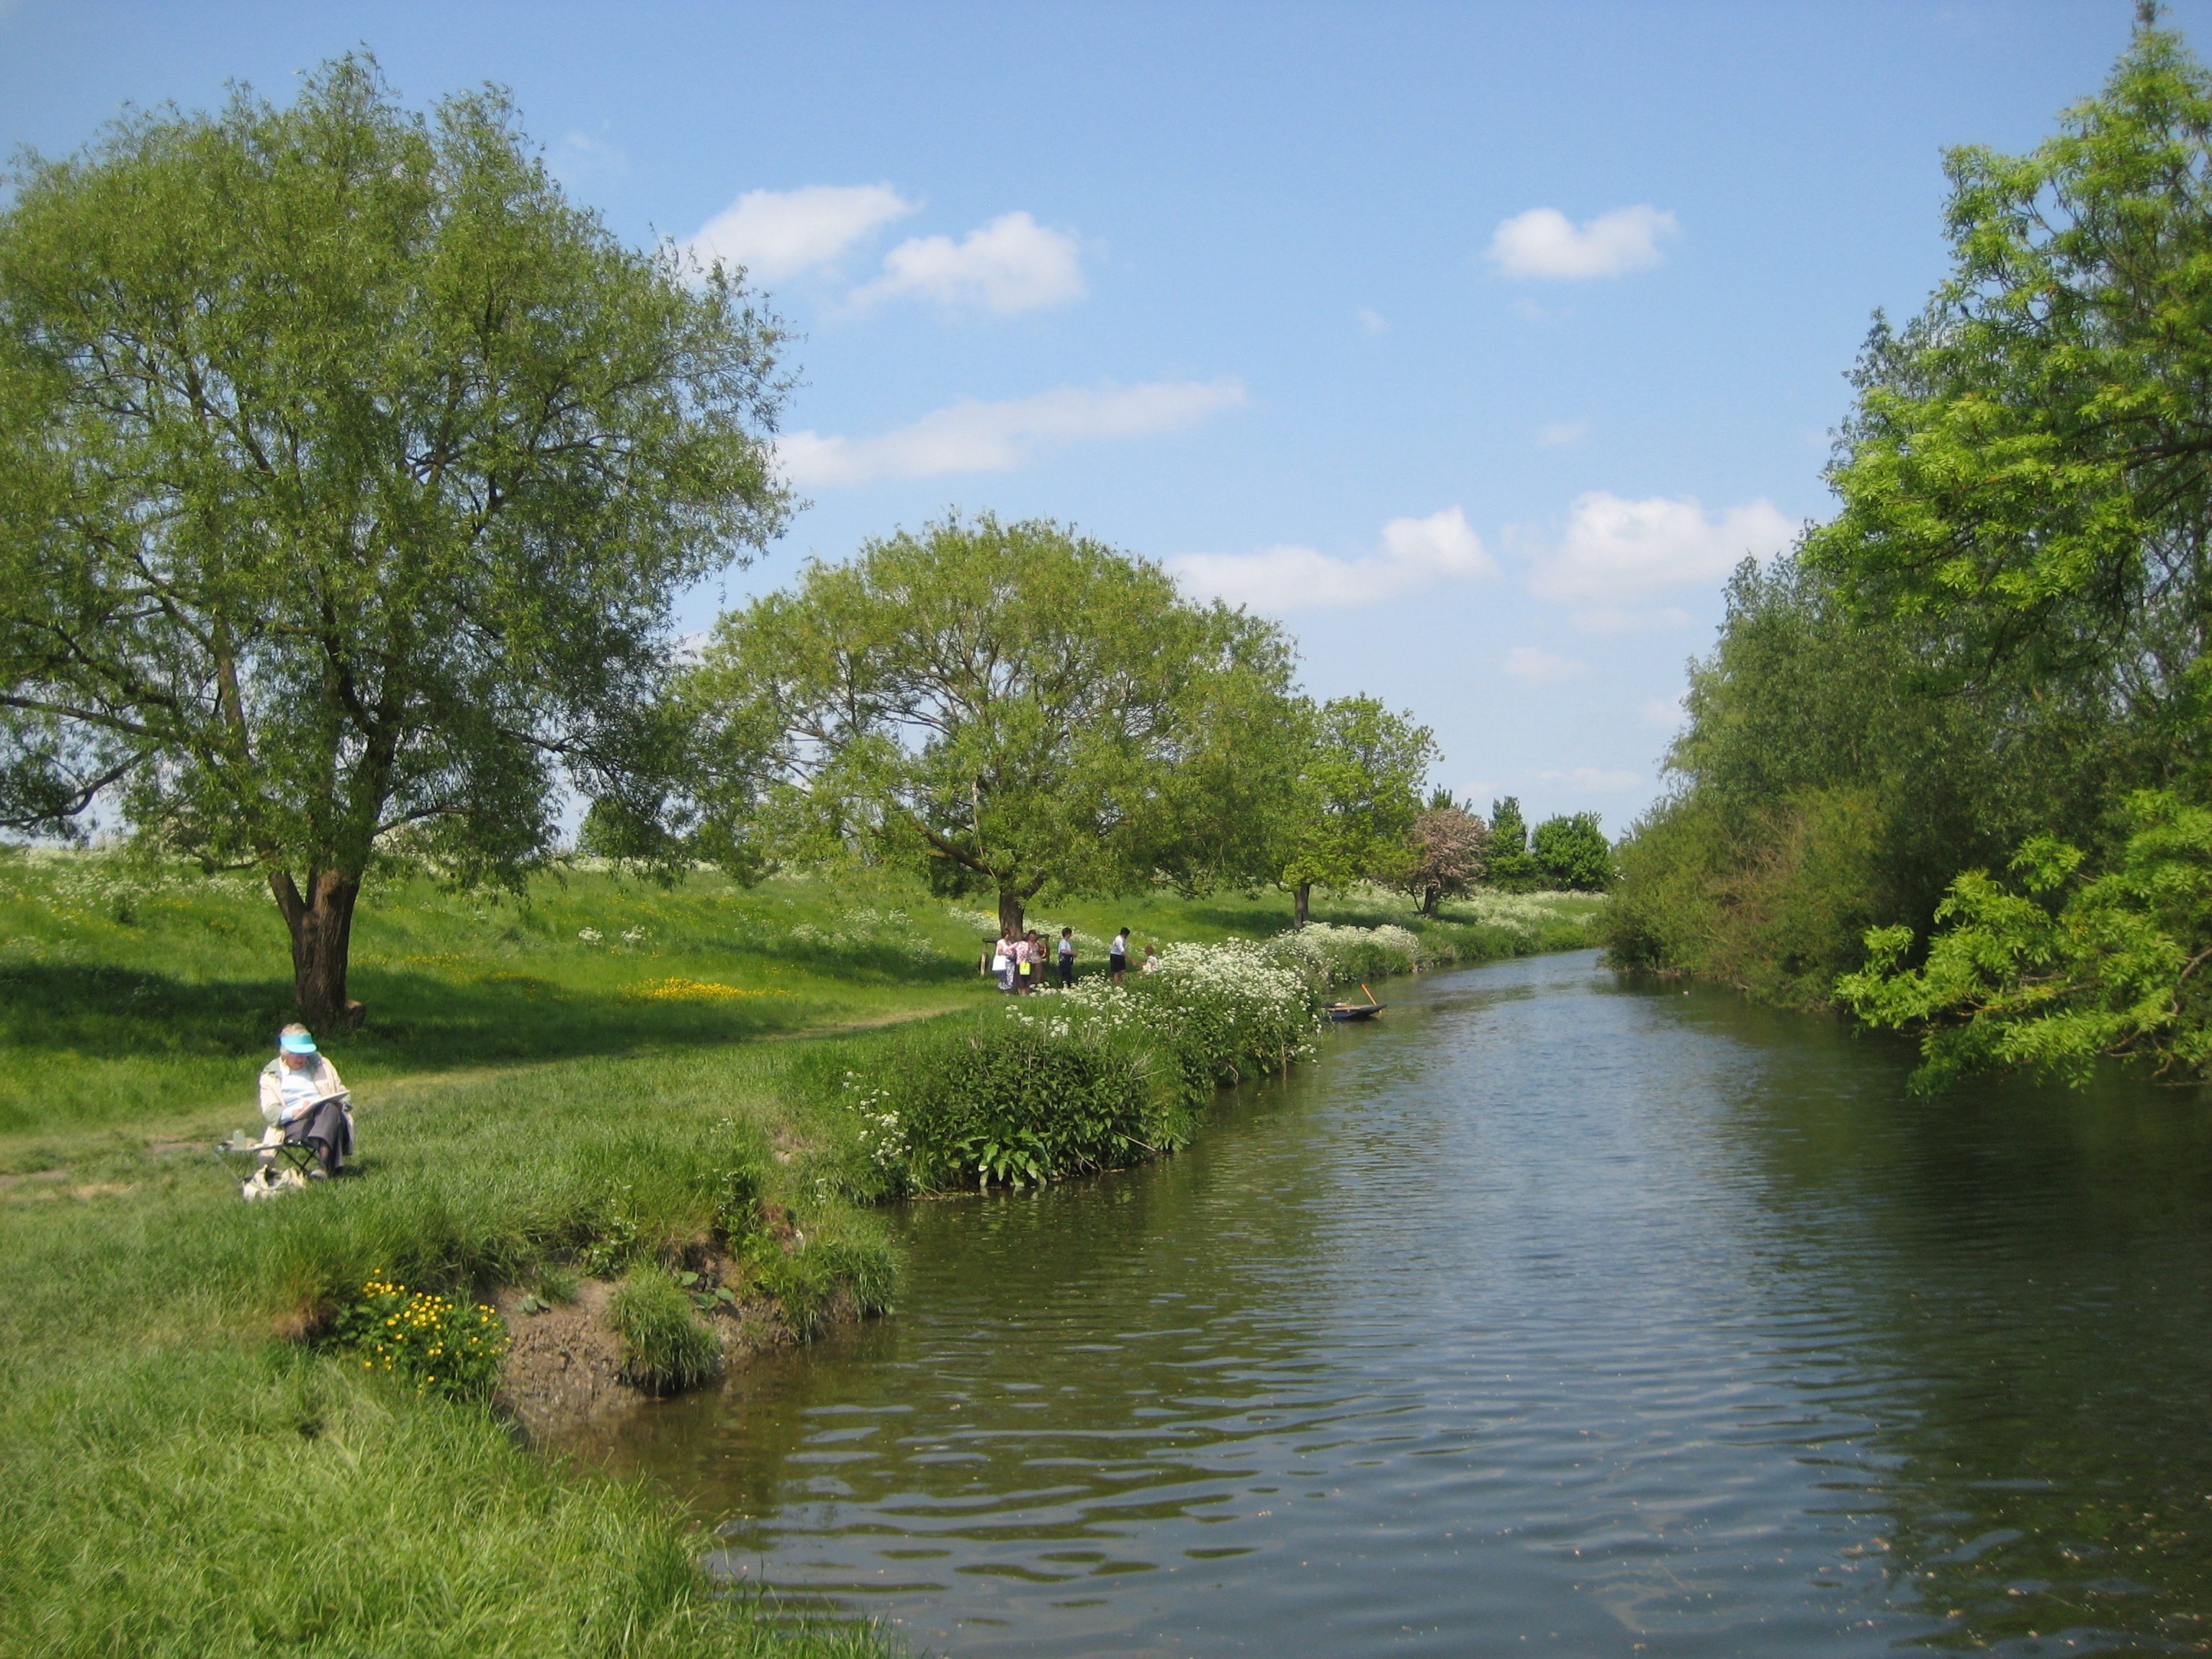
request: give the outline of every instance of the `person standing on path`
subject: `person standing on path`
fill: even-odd
[[[1064,927],[1057,945],[1057,960],[1060,984],[1063,989],[1072,988],[1074,982],[1075,949],[1072,928]]]
[[[992,970],[996,977],[1000,992],[1010,993],[1014,989],[1014,946],[1012,927],[1003,927],[992,957]]]
[[[1127,957],[1130,930],[1125,926],[1116,934],[1109,947],[1109,962],[1112,984],[1118,986],[1122,985],[1127,968]]]

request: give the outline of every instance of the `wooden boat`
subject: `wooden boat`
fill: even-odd
[[[1376,1001],[1367,986],[1362,982],[1361,988],[1369,999],[1366,1004],[1359,1005],[1340,1002],[1324,1006],[1322,1012],[1330,1020],[1340,1023],[1369,1020],[1381,1012],[1384,1006]]]

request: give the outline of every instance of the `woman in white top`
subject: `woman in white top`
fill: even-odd
[[[331,1062],[319,1053],[307,1028],[296,1023],[285,1025],[279,1034],[279,1056],[264,1067],[259,1077],[259,1105],[265,1122],[273,1128],[282,1128],[284,1140],[312,1148],[318,1164],[310,1178],[325,1178],[338,1172],[353,1149],[353,1129],[349,1094]]]

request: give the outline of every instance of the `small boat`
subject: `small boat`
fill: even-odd
[[[1366,1004],[1359,1005],[1340,1002],[1324,1006],[1322,1012],[1330,1020],[1340,1023],[1368,1020],[1381,1012],[1384,1006],[1376,1001],[1367,986],[1362,982],[1361,988],[1369,999]]]

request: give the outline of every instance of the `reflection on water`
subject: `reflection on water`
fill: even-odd
[[[1902,1645],[2020,1654],[2212,1650],[2212,1121],[2197,1096],[2132,1088],[2083,1097],[2003,1088],[1931,1103],[1907,1099],[1899,1049],[1716,995],[1622,987],[1584,954],[1439,975],[1404,988],[1383,1024],[1334,1033],[1320,1065],[1224,1102],[1196,1148],[1152,1168],[1034,1194],[910,1206],[911,1279],[900,1315],[630,1419],[589,1449],[617,1468],[648,1469],[721,1526],[720,1570],[881,1620],[920,1648],[959,1655],[1862,1654]]]

